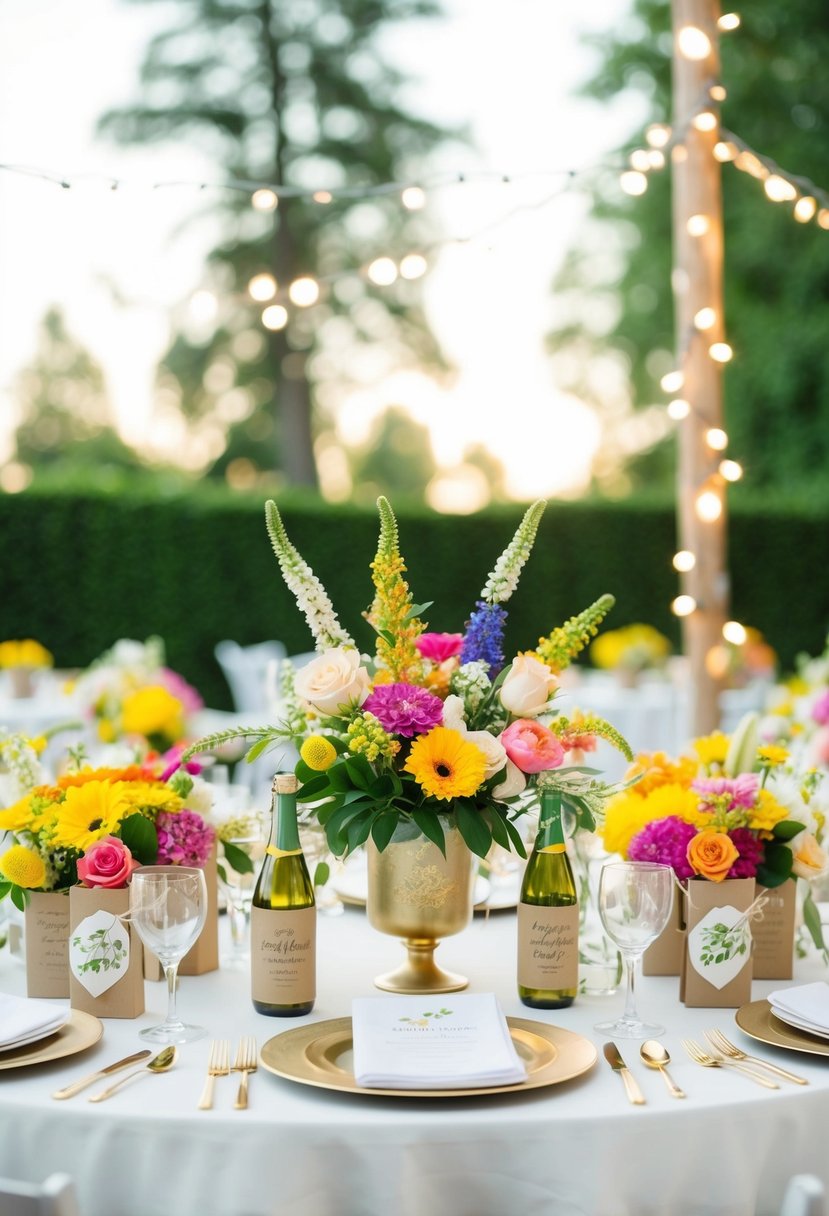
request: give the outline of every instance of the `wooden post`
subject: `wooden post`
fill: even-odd
[[[719,80],[718,18],[720,0],[673,0],[674,55],[673,60],[673,192],[674,286],[677,352],[685,383],[678,394],[690,404],[690,414],[679,425],[678,452],[678,546],[695,554],[696,566],[682,576],[682,591],[695,599],[698,609],[683,618],[683,642],[690,668],[692,707],[690,727],[695,735],[709,733],[718,726],[721,682],[705,662],[712,648],[722,645],[722,628],[728,616],[729,584],[726,563],[726,516],[725,483],[717,470],[723,453],[712,448],[705,439],[709,428],[723,428],[721,366],[708,354],[711,344],[724,341],[723,302],[723,236],[720,167],[712,152],[719,137],[718,122],[712,130],[699,130],[690,119],[704,108],[718,116],[718,103],[709,97],[710,86]],[[680,31],[691,26],[707,35],[711,48],[702,59],[683,54]],[[701,519],[696,506],[699,494],[711,490],[723,506],[717,519]],[[714,326],[701,331],[695,327],[695,316],[704,308],[715,310]],[[691,229],[708,226],[696,236],[688,229],[692,217],[706,217],[691,222]]]

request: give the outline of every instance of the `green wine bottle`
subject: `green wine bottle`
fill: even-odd
[[[312,1011],[316,994],[316,907],[313,887],[300,843],[297,822],[296,797],[299,784],[293,773],[277,773],[272,782],[272,820],[270,837],[253,895],[251,913],[251,991],[254,1008],[262,1015],[287,1017],[300,1016]]]
[[[518,995],[524,1004],[534,1008],[555,1009],[571,1005],[576,995],[578,980],[578,901],[576,887],[565,845],[561,817],[561,797],[553,791],[542,790],[538,835],[525,871],[518,908]]]

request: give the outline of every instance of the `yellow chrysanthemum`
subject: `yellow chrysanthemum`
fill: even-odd
[[[692,758],[684,756],[675,761],[670,758],[663,752],[641,753],[637,755],[634,763],[628,771],[627,777],[642,774],[636,785],[636,793],[643,797],[655,789],[665,785],[689,786],[697,774],[697,764]]]
[[[727,736],[719,730],[710,735],[701,737],[695,740],[693,745],[701,764],[707,767],[714,765],[722,765],[725,761],[728,750],[729,741]]]
[[[759,747],[757,754],[759,762],[763,765],[769,767],[776,767],[785,763],[789,757],[789,751],[784,747],[773,744],[767,744]]]
[[[769,790],[762,788],[758,791],[757,806],[752,809],[748,827],[757,831],[771,832],[777,823],[789,817],[790,812],[785,806],[781,804]]]
[[[691,790],[675,784],[669,784],[652,789],[644,797],[638,793],[638,786],[613,797],[607,804],[604,823],[601,832],[606,850],[625,857],[631,840],[647,823],[673,815],[696,826],[703,826],[708,820],[699,809],[699,796]]]
[[[42,887],[44,883],[46,874],[46,868],[43,860],[38,853],[22,845],[13,845],[0,859],[0,874],[8,881],[19,887],[30,889]]]
[[[183,808],[183,801],[166,783],[147,781],[114,782],[113,788],[123,795],[131,810],[143,810],[148,809],[170,813],[177,813]]]
[[[71,787],[67,791],[65,801],[55,808],[56,818],[51,840],[52,845],[68,847],[84,851],[97,840],[112,833],[133,809],[121,788],[106,781],[92,781],[80,786]]]
[[[145,736],[162,735],[175,741],[183,735],[183,707],[181,702],[162,686],[151,685],[140,689],[125,698],[122,707],[122,729],[127,734],[139,734]]]
[[[443,800],[471,796],[483,782],[486,765],[486,756],[478,747],[464,739],[460,732],[439,725],[425,735],[418,737],[413,744],[404,767],[405,771],[410,772],[427,795]]]
[[[337,752],[330,740],[324,736],[314,735],[305,740],[300,749],[300,758],[314,771],[322,772],[330,768],[337,758]]]

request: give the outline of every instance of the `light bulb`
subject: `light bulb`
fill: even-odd
[[[381,257],[374,260],[367,269],[367,276],[372,283],[378,286],[389,286],[397,280],[398,272],[396,264],[390,257]]]
[[[797,197],[797,191],[793,184],[786,179],[776,174],[772,174],[764,181],[764,189],[768,198],[772,201],[778,202],[791,201]]]
[[[696,557],[694,553],[689,550],[680,550],[673,556],[672,563],[674,569],[681,573],[686,573],[694,569],[696,562]]]
[[[646,192],[648,185],[647,177],[642,172],[635,170],[627,170],[620,175],[619,183],[622,191],[631,196],[641,196]]]
[[[274,191],[268,188],[260,188],[253,192],[251,199],[252,206],[259,211],[271,211],[276,209],[278,205],[278,196]]]
[[[668,404],[667,409],[668,416],[675,421],[681,421],[689,416],[690,410],[690,403],[686,400],[682,398],[676,398]]]
[[[713,151],[715,159],[722,163],[726,163],[734,160],[738,152],[737,146],[728,141],[718,141],[715,145]]]
[[[727,647],[720,644],[710,647],[706,654],[704,662],[707,673],[714,679],[721,679],[727,674],[730,662],[730,656]]]
[[[651,166],[649,151],[642,149],[636,149],[630,154],[629,162],[633,170],[646,173]]]
[[[747,150],[743,150],[738,153],[734,161],[736,167],[743,171],[748,173],[759,180],[765,181],[770,175],[768,169],[755,154]]]
[[[725,481],[731,482],[735,482],[741,479],[743,474],[742,466],[736,461],[728,459],[720,462],[719,467],[719,472]]]
[[[694,317],[694,324],[697,330],[704,331],[711,329],[715,325],[717,318],[716,311],[710,307],[705,307],[697,311]]]
[[[719,29],[724,32],[730,32],[739,28],[741,21],[740,15],[735,12],[730,12],[722,14],[718,19],[717,24]]]
[[[669,143],[671,135],[671,128],[665,124],[655,123],[650,125],[646,128],[645,135],[647,143],[653,148],[663,148]]]
[[[684,594],[676,597],[672,602],[670,606],[673,613],[679,617],[690,616],[697,608],[697,603],[693,596]]]
[[[722,628],[722,634],[726,641],[738,646],[743,645],[747,639],[747,632],[744,626],[738,622],[732,620],[725,623]]]
[[[676,369],[668,372],[661,377],[660,384],[663,391],[669,394],[677,392],[682,388],[684,381],[684,376],[681,370]]]
[[[413,253],[404,256],[401,261],[399,266],[399,270],[401,277],[408,280],[412,280],[420,277],[425,274],[428,268],[428,264],[426,258],[419,254]]]
[[[263,326],[272,331],[276,331],[284,329],[288,321],[288,313],[284,306],[277,304],[269,306],[263,310],[261,318]]]
[[[263,302],[271,299],[276,295],[277,289],[277,282],[272,274],[263,272],[252,277],[248,284],[248,292],[252,299],[258,302]]]
[[[711,85],[709,91],[709,95],[711,99],[718,102],[724,102],[727,98],[727,90],[722,84]]]
[[[404,189],[401,194],[401,200],[405,208],[412,211],[421,209],[425,206],[426,196],[422,188],[418,186],[409,186]]]
[[[711,225],[710,218],[704,214],[694,214],[689,217],[686,223],[686,228],[689,234],[693,237],[700,237],[706,234],[709,230]]]
[[[216,317],[218,310],[218,300],[214,293],[206,289],[200,289],[193,293],[189,300],[188,309],[192,318],[198,322],[205,323],[212,321]]]
[[[817,222],[820,227],[825,230],[829,230],[829,209],[822,208],[818,213]]]
[[[704,490],[697,497],[695,503],[695,512],[701,521],[707,523],[713,523],[721,517],[723,510],[723,504],[718,494],[712,490]]]
[[[722,428],[709,428],[705,434],[706,442],[711,449],[717,451],[724,451],[728,445],[728,435]]]
[[[718,363],[728,363],[733,357],[733,349],[727,342],[718,342],[712,344],[709,348],[709,355],[711,359]]]
[[[712,48],[711,40],[705,32],[698,27],[692,25],[682,26],[678,32],[677,39],[678,48],[681,55],[689,60],[698,61],[704,60],[710,55]]]
[[[312,198],[315,203],[322,205],[330,204],[333,200],[333,196],[329,190],[318,190],[313,193]]]
[[[688,156],[687,149],[684,144],[676,144],[671,150],[671,159],[673,164],[680,164],[685,162]]]
[[[647,154],[650,168],[658,170],[663,169],[665,165],[665,155],[660,149],[651,149]]]
[[[809,222],[815,215],[817,210],[817,202],[815,198],[811,196],[804,196],[797,200],[794,207],[793,212],[795,218],[798,222],[805,223]]]
[[[704,110],[694,116],[692,123],[695,129],[701,132],[709,132],[715,130],[718,125],[718,120],[715,112]]]
[[[288,291],[290,300],[299,307],[309,307],[318,301],[320,293],[319,283],[309,276],[303,276],[293,281],[290,285]]]

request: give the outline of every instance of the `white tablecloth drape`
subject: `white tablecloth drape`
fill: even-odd
[[[83,1094],[62,1103],[51,1100],[52,1090],[139,1047],[137,1029],[161,1019],[165,1002],[163,985],[147,984],[147,1014],[135,1021],[107,1021],[100,1044],[64,1061],[0,1073],[0,1174],[36,1181],[59,1169],[75,1178],[85,1216],[475,1216],[776,1216],[786,1181],[797,1172],[814,1172],[829,1186],[829,1059],[755,1045],[734,1026],[733,1011],[685,1009],[678,1001],[676,978],[643,979],[638,994],[642,1011],[664,1020],[675,1079],[689,1094],[685,1102],[670,1098],[660,1076],[640,1064],[637,1043],[619,1043],[647,1098],[647,1105],[634,1109],[601,1055],[592,1071],[571,1082],[522,1094],[446,1100],[351,1096],[292,1083],[260,1069],[251,1079],[251,1109],[233,1111],[237,1077],[217,1079],[215,1110],[197,1111],[210,1041],[184,1046],[174,1072],[134,1082],[106,1103],[92,1105]],[[503,912],[482,918],[438,949],[442,964],[469,975],[472,991],[494,991],[507,1014],[565,1026],[602,1044],[591,1025],[621,1008],[623,996],[580,998],[569,1011],[529,1011],[515,997],[515,915]],[[372,976],[398,962],[403,947],[370,928],[361,909],[349,908],[340,918],[319,918],[318,999],[312,1021],[347,1015],[353,995],[376,995]],[[256,1034],[259,1044],[299,1022],[259,1017],[250,1006],[246,973],[224,970],[180,981],[180,1011],[189,1019],[202,1021],[214,1039]],[[765,1091],[739,1075],[700,1068],[686,1060],[679,1041],[718,1025],[746,1047],[809,1077],[810,1086]],[[3,950],[0,954],[0,988],[23,993],[23,968]],[[815,961],[799,966],[799,979],[822,978],[825,970]],[[754,983],[755,999],[780,984]]]

